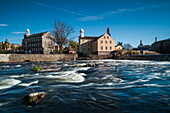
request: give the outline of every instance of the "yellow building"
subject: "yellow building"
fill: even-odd
[[[117,42],[119,43],[115,46],[115,50],[122,50],[123,48],[122,47],[122,43],[121,42]]]
[[[111,37],[110,30],[111,29],[107,28],[107,33],[104,34],[98,37],[96,37],[84,36],[84,30],[82,29],[80,30],[79,43],[79,53],[87,54],[92,53],[99,55],[107,55],[114,51],[115,49],[115,40]]]

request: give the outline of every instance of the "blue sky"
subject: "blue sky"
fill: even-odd
[[[150,44],[154,42],[154,37],[157,36],[159,40],[170,38],[170,0],[0,0],[0,42],[5,41],[6,37],[11,43],[21,44],[25,32],[28,27],[30,30],[31,34],[36,33],[53,30],[53,24],[55,20],[60,20],[68,24],[73,26],[75,30],[74,37],[75,35],[75,41],[77,41],[79,34],[80,28],[83,28],[85,32],[85,36],[99,36],[105,33],[108,26],[111,30],[112,37],[117,41],[115,42],[120,41],[124,43],[129,43],[135,47],[139,45],[139,40],[142,39],[144,44]]]

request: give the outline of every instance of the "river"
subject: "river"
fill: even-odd
[[[43,62],[38,63],[34,62],[26,63],[4,63],[0,64],[0,113],[31,113],[29,112],[38,113],[38,112],[45,113],[112,113],[161,113],[170,113],[170,62],[149,61],[125,60],[81,60],[75,62],[71,61]],[[42,91],[48,94],[44,100],[39,104],[35,106],[28,106],[23,103],[23,97],[31,93],[38,92],[42,92]],[[87,63],[95,63],[99,65],[95,67],[81,67]],[[31,71],[36,66],[40,66],[46,68],[38,72]],[[63,68],[61,71],[55,71],[56,66]],[[77,67],[74,66],[76,63]]]

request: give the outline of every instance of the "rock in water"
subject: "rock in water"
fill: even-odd
[[[41,100],[44,99],[47,94],[48,93],[42,92],[35,92],[37,93],[33,93],[28,95],[23,98],[25,103],[29,105],[38,105],[36,104],[40,103]]]

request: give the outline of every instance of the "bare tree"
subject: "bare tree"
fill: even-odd
[[[55,41],[59,46],[60,50],[59,51],[60,55],[61,53],[62,46],[67,44],[69,40],[69,39],[74,38],[70,36],[73,32],[74,34],[74,30],[73,27],[65,23],[58,20],[57,23],[55,20],[54,24],[54,28],[53,33],[54,33]]]
[[[126,50],[131,50],[133,47],[128,43],[124,44],[123,45],[123,49]]]

